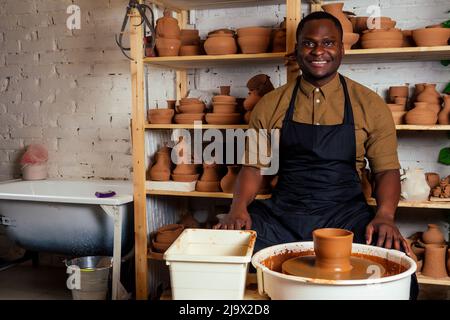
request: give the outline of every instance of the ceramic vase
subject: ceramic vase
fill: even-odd
[[[351,22],[344,13],[343,10],[344,3],[334,3],[330,4],[322,5],[322,9],[326,12],[331,14],[337,18],[341,23],[342,27],[344,33],[353,33],[353,27]]]
[[[426,102],[430,104],[439,104],[440,102],[440,94],[436,91],[435,86],[435,84],[425,84],[424,86],[424,90],[417,95],[416,100],[418,102]]]
[[[168,10],[164,10],[163,17],[159,18],[156,23],[156,33],[158,38],[176,39],[180,39],[180,37],[181,31],[179,27],[178,20],[172,17],[172,11]]]
[[[150,177],[150,180],[157,181],[169,181],[170,179],[170,172],[171,166],[170,153],[166,151],[165,150],[158,151],[155,156],[155,163],[151,168],[149,173]]]
[[[223,192],[229,193],[233,193],[234,191],[235,184],[240,168],[240,166],[234,165],[229,165],[231,166],[227,166],[228,170],[227,174],[223,177],[220,183],[221,188]]]
[[[439,226],[435,224],[428,224],[428,229],[423,233],[422,237],[422,241],[426,244],[442,244],[446,241],[445,240],[444,236],[440,230]]]
[[[434,278],[443,278],[447,277],[446,265],[445,256],[446,258],[447,245],[431,244],[427,244],[425,247],[425,255],[424,264],[422,270],[422,275]]]
[[[408,111],[405,117],[406,124],[421,125],[432,125],[437,123],[438,117],[435,112],[428,108],[428,104],[424,102],[418,102],[414,103],[415,106],[412,110]]]

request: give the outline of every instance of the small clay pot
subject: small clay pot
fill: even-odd
[[[235,39],[232,37],[208,37],[204,44],[204,48],[207,54],[210,55],[220,55],[233,54],[237,53],[237,47]]]
[[[231,114],[236,113],[236,107],[237,103],[223,103],[215,102],[213,105],[213,112],[219,114]]]
[[[342,229],[328,228],[318,229],[313,231],[314,250],[316,257],[315,266],[325,272],[347,272],[351,270],[352,266],[350,262],[350,258],[352,249],[353,233],[350,231]]]
[[[424,90],[421,91],[416,97],[416,101],[419,102],[426,102],[429,104],[440,104],[440,95],[437,91],[435,87],[437,85],[433,84],[425,84],[424,86]]]
[[[200,55],[200,53],[201,51],[199,46],[197,45],[182,45],[180,48],[179,55],[182,56],[193,56]]]
[[[337,18],[340,22],[343,30],[343,32],[348,32],[352,33],[353,31],[353,27],[351,22],[344,13],[343,11],[343,7],[344,3],[340,2],[341,3],[324,4],[321,6],[324,11],[331,14]]]
[[[219,192],[221,191],[220,186],[220,181],[202,181],[198,180],[196,184],[196,191],[203,192]]]
[[[227,166],[228,170],[227,174],[223,177],[220,183],[221,188],[223,192],[229,193],[233,193],[234,191],[235,183],[241,167],[237,165],[229,165],[231,166]]]
[[[434,278],[443,278],[447,277],[446,264],[445,258],[447,249],[447,245],[437,244],[425,244],[425,254],[424,265],[422,269],[422,275]]]
[[[156,41],[156,46],[158,53],[159,57],[172,56],[178,56],[179,54],[179,50],[181,45],[181,41],[178,39],[161,38],[157,38]]]
[[[198,114],[203,113],[205,108],[205,104],[203,103],[194,103],[190,104],[180,104],[176,109],[178,113],[189,114]]]
[[[180,221],[179,220],[179,224],[181,224],[185,227],[183,228],[199,228],[200,226],[200,224],[194,217],[191,213],[186,213],[188,214],[183,215]]]
[[[440,180],[440,176],[438,173],[428,172],[426,174],[425,172],[427,182],[430,187],[430,188],[434,188],[437,186],[439,186]]]
[[[361,35],[361,40],[363,41],[376,40],[397,40],[401,42],[403,42],[403,35],[400,29],[389,29],[385,30],[377,29],[371,29],[373,30],[368,30],[364,31],[362,37]]]
[[[205,119],[208,124],[223,125],[239,124],[242,120],[242,115],[239,113],[231,113],[227,114],[223,113],[210,113],[206,114]]]
[[[389,88],[389,96],[392,97],[404,97],[404,98],[409,96],[409,87],[407,86],[392,86],[390,87]]]
[[[262,97],[267,93],[275,89],[274,88],[274,87],[270,80],[269,76],[265,74],[258,74],[249,79],[247,83],[247,87],[249,91],[256,90],[258,95]]]
[[[156,252],[163,253],[170,247],[172,243],[163,243],[157,242],[154,240],[152,240],[152,246]]]
[[[183,231],[184,230],[184,226],[179,224],[170,224],[163,226],[156,231],[155,241],[160,243],[164,243],[169,244],[173,243]]]
[[[426,244],[441,244],[445,243],[445,238],[441,231],[440,230],[438,225],[434,224],[428,224],[428,230],[423,233],[422,237],[422,241]]]
[[[220,86],[220,95],[225,96],[229,96],[230,94],[230,88],[232,87],[228,86]]]
[[[421,47],[432,46],[446,46],[450,35],[450,28],[423,28],[421,29],[417,29],[412,31],[412,36],[417,46]]]
[[[149,123],[156,124],[170,124],[172,121],[173,116],[175,111],[172,109],[151,109],[147,111],[147,115]]]
[[[418,102],[414,103],[415,107],[412,110],[408,111],[405,117],[405,120],[407,124],[418,125],[432,125],[436,124],[437,120],[437,115],[434,111],[430,110],[427,106],[427,103],[421,102]]]
[[[241,49],[242,53],[247,54],[254,54],[263,53],[267,52],[270,42],[270,36],[242,36],[238,38],[238,42],[239,46]]]
[[[167,108],[170,109],[175,109],[176,104],[176,100],[166,100],[167,104]]]
[[[182,182],[190,182],[198,180],[199,174],[172,174],[171,176],[173,181]]]
[[[150,180],[155,181],[169,181],[170,179],[170,168],[171,164],[170,155],[168,152],[162,151],[158,151],[155,156],[155,160],[156,160],[155,164],[151,167],[149,174],[150,178]]]
[[[203,173],[200,180],[206,182],[217,182],[220,180],[219,175],[219,166],[216,164],[205,164],[207,163],[203,164]]]

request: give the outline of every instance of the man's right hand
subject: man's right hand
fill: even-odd
[[[245,210],[237,214],[233,213],[228,213],[225,217],[225,218],[215,225],[214,224],[213,229],[220,229],[237,230],[241,230],[243,227],[246,231],[250,229],[252,224],[251,218],[247,210]]]

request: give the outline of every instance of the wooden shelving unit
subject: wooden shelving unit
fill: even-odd
[[[415,208],[436,209],[450,209],[450,201],[446,202],[430,201],[407,201],[401,200],[398,205],[399,208]],[[368,202],[368,204],[372,206],[376,206],[376,200],[372,198]]]
[[[149,124],[146,120],[145,113],[144,83],[145,65],[149,65],[172,69],[176,69],[176,96],[177,100],[186,95],[187,91],[187,69],[196,68],[231,66],[238,66],[244,64],[272,64],[283,65],[285,60],[285,53],[245,54],[213,56],[178,57],[166,57],[144,58],[143,40],[144,36],[140,17],[135,10],[130,16],[130,44],[132,61],[131,66],[132,92],[132,119],[134,206],[135,221],[136,283],[136,299],[148,299],[148,269],[147,196],[176,196],[197,197],[232,198],[232,194],[218,193],[208,193],[192,192],[188,193],[157,191],[147,190],[145,185],[146,181],[145,176],[145,130],[174,129],[195,129],[194,125],[180,125],[176,124],[164,125]],[[266,4],[286,4],[287,45],[286,52],[292,52],[296,43],[295,32],[301,17],[301,0],[220,0],[216,1],[206,0],[152,0],[158,6],[169,8],[177,12],[177,18],[182,29],[187,24],[188,10],[197,9],[220,8],[261,5]],[[348,50],[344,58],[344,63],[395,62],[400,61],[436,61],[450,58],[450,45],[440,47],[422,47],[379,49],[368,49]],[[404,207],[450,209],[450,205],[446,203],[432,203],[428,201],[416,203],[401,202],[399,206]],[[450,126],[412,126],[402,125],[397,126],[397,130],[450,130]],[[217,126],[204,124],[201,129],[246,129],[246,125]],[[443,284],[448,285],[448,280],[437,280],[420,277],[418,281],[422,283]],[[288,81],[296,77],[296,73],[291,72],[293,67],[288,66]],[[313,1],[312,10],[320,9],[320,1]]]
[[[197,191],[187,192],[169,191],[157,190],[148,190],[145,192],[149,195],[160,196],[173,196],[190,197],[213,198],[223,198],[230,199],[234,198],[232,193],[217,192],[201,192]],[[257,194],[256,199],[260,200],[269,198],[272,196],[269,194],[265,194],[263,195],[258,195]]]

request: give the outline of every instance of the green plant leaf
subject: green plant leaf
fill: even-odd
[[[441,60],[441,64],[444,66],[446,66],[450,65],[450,60]]]
[[[449,94],[450,94],[450,84],[449,82],[443,91],[444,93]]]
[[[439,157],[438,162],[446,165],[450,165],[450,148],[442,148],[439,153]]]

